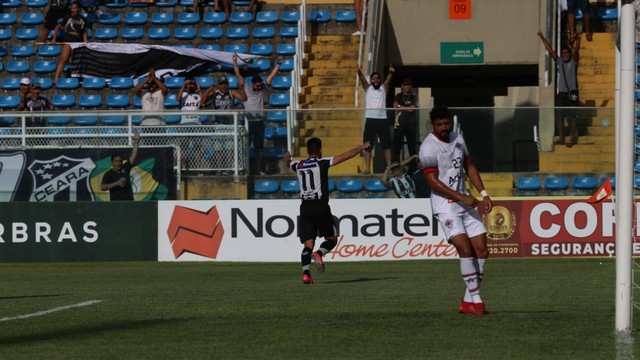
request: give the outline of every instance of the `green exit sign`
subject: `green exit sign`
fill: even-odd
[[[484,42],[442,42],[440,45],[440,52],[441,64],[484,64]]]

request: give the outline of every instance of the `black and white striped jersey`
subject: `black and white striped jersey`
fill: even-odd
[[[303,201],[308,200],[324,200],[328,201],[329,197],[328,180],[328,169],[333,163],[333,157],[327,157],[325,158],[310,158],[303,160],[295,161],[290,164],[290,167],[292,171],[296,172],[300,186],[300,197]]]

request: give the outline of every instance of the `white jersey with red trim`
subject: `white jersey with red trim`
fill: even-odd
[[[419,154],[420,162],[424,169],[425,173],[432,172],[436,172],[438,179],[451,189],[463,194],[469,194],[465,184],[465,179],[464,162],[470,156],[463,138],[458,133],[450,132],[449,136],[450,142],[441,141],[434,133],[429,134],[423,141],[420,147]],[[446,196],[432,189],[431,200],[432,210],[434,214],[447,213],[457,213],[469,211],[472,208],[462,202],[458,202],[451,200]]]

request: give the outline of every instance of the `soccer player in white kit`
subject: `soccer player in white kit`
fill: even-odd
[[[419,157],[425,178],[432,191],[431,198],[432,211],[444,230],[448,242],[454,245],[459,255],[461,275],[466,286],[466,291],[459,309],[460,313],[479,315],[489,314],[480,296],[480,284],[483,278],[484,266],[488,256],[486,241],[486,231],[477,208],[488,214],[492,208],[492,202],[484,187],[479,172],[472,161],[464,140],[461,135],[452,131],[452,123],[448,108],[439,106],[433,108],[429,115],[434,130],[421,143]],[[465,173],[469,178],[470,182],[481,194],[482,202],[470,195],[465,185]]]

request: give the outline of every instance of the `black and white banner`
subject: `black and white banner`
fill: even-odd
[[[233,53],[229,52],[155,45],[105,43],[68,43],[72,50],[71,61],[71,76],[76,77],[103,77],[107,79],[114,77],[131,77],[135,79],[146,76],[149,69],[154,68],[157,77],[174,76],[181,73],[189,72],[202,66],[210,66],[221,63],[232,64]],[[242,54],[238,54],[238,62],[240,66],[251,62],[258,56]]]

